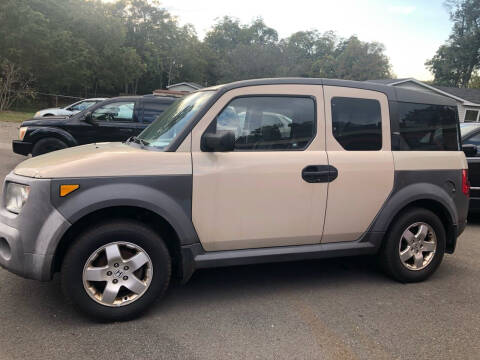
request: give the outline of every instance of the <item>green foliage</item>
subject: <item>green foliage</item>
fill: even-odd
[[[267,26],[260,17],[249,24],[241,24],[236,18],[224,17],[213,25],[203,41],[199,40],[192,25],[180,26],[175,18],[162,7],[158,0],[120,0],[111,4],[97,0],[0,0],[0,61],[7,60],[17,66],[28,78],[33,77],[35,88],[40,91],[85,96],[100,94],[137,93],[146,93],[179,81],[191,81],[210,85],[242,79],[281,76],[319,76],[361,80],[391,77],[389,62],[381,44],[364,42],[355,37],[340,39],[332,32],[302,31],[280,40],[276,30]]]
[[[425,64],[434,75],[436,84],[448,86],[463,87],[468,87],[473,73],[479,69],[480,65],[480,28],[478,24],[480,23],[480,0],[451,0],[446,2],[451,10],[450,17],[454,24],[451,33],[447,42],[438,49],[434,57],[426,62]]]

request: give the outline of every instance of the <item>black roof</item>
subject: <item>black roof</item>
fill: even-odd
[[[457,102],[447,97],[443,96],[395,87],[370,81],[358,81],[331,79],[314,78],[268,78],[264,79],[257,79],[240,81],[227,84],[218,87],[218,92],[223,93],[232,89],[249,86],[253,86],[277,84],[293,84],[316,85],[337,86],[361,89],[376,91],[384,93],[387,97],[389,101],[394,101],[444,105],[456,105]],[[396,81],[401,81],[397,79]]]
[[[441,86],[431,85],[434,87],[442,91],[457,97],[471,102],[480,104],[480,89],[462,88],[451,87]]]

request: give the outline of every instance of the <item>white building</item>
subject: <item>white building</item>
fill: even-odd
[[[372,80],[368,80],[370,82],[414,90],[436,94],[452,98],[457,102],[459,116],[460,122],[478,122],[480,113],[480,89],[475,89],[459,88],[429,85],[412,78],[408,78],[404,79],[394,79]]]
[[[196,83],[190,82],[182,82],[180,83],[174,84],[167,86],[167,89],[171,91],[186,92],[192,92],[200,89],[204,87]]]

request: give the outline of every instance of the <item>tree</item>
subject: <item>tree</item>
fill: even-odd
[[[0,65],[0,111],[8,110],[15,101],[28,97],[34,97],[34,91],[30,88],[31,78],[25,78],[18,66],[5,60]]]
[[[470,81],[473,72],[479,68],[480,62],[480,0],[452,0],[447,2],[451,10],[450,15],[453,25],[452,31],[446,43],[439,48],[433,58],[427,61],[425,65],[434,75],[436,84],[450,86],[467,87]]]

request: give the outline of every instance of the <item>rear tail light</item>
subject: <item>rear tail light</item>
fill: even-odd
[[[470,185],[468,177],[468,169],[463,169],[462,172],[462,192],[468,197],[470,193]]]

